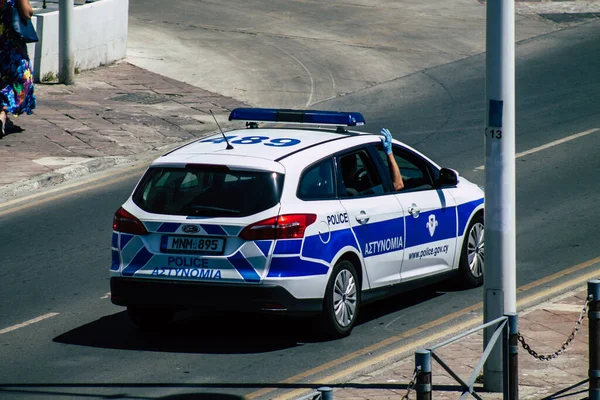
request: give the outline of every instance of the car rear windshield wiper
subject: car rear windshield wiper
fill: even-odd
[[[195,205],[188,207],[193,211],[194,215],[199,215],[197,214],[206,212],[212,214],[221,214],[238,215],[241,213],[239,210],[210,206]]]

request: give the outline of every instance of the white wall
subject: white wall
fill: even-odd
[[[82,70],[89,69],[124,58],[126,54],[128,23],[128,6],[129,0],[98,0],[98,1],[74,7],[72,15],[73,19],[72,34],[75,66]],[[58,77],[59,63],[59,25],[58,10],[50,12],[41,12],[34,16],[32,21],[36,29],[40,42],[28,45],[29,56],[33,64],[35,81],[40,81],[49,71]]]

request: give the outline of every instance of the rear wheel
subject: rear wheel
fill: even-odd
[[[173,319],[174,311],[166,308],[156,308],[136,306],[128,306],[127,310],[129,317],[134,324],[140,328],[145,329],[157,329],[166,326]]]
[[[484,220],[482,212],[474,216],[467,228],[465,237],[463,242],[459,267],[459,278],[461,286],[470,288],[477,287],[483,284],[484,263],[485,259],[484,254]]]
[[[324,307],[322,316],[323,326],[327,334],[331,337],[337,338],[346,336],[350,334],[356,321],[360,305],[360,291],[358,278],[355,267],[350,261],[342,260],[336,264],[332,273],[326,289],[324,301]]]

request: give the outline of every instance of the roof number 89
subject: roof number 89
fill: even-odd
[[[275,147],[283,147],[298,145],[301,141],[297,139],[289,138],[275,138],[271,139],[265,136],[248,136],[233,140],[237,136],[227,136],[227,139],[230,140],[232,145],[241,144],[254,144],[261,143],[266,146]],[[216,138],[203,141],[204,142],[220,143],[224,143],[224,138]]]

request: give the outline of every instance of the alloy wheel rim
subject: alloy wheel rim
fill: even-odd
[[[348,327],[353,322],[356,311],[357,295],[355,280],[353,275],[349,270],[343,269],[336,277],[333,289],[333,307],[337,323],[342,327]]]
[[[484,252],[484,227],[482,223],[479,222],[474,224],[469,232],[467,247],[467,252],[468,262],[471,274],[476,278],[482,277],[483,273],[484,263],[485,259]]]

